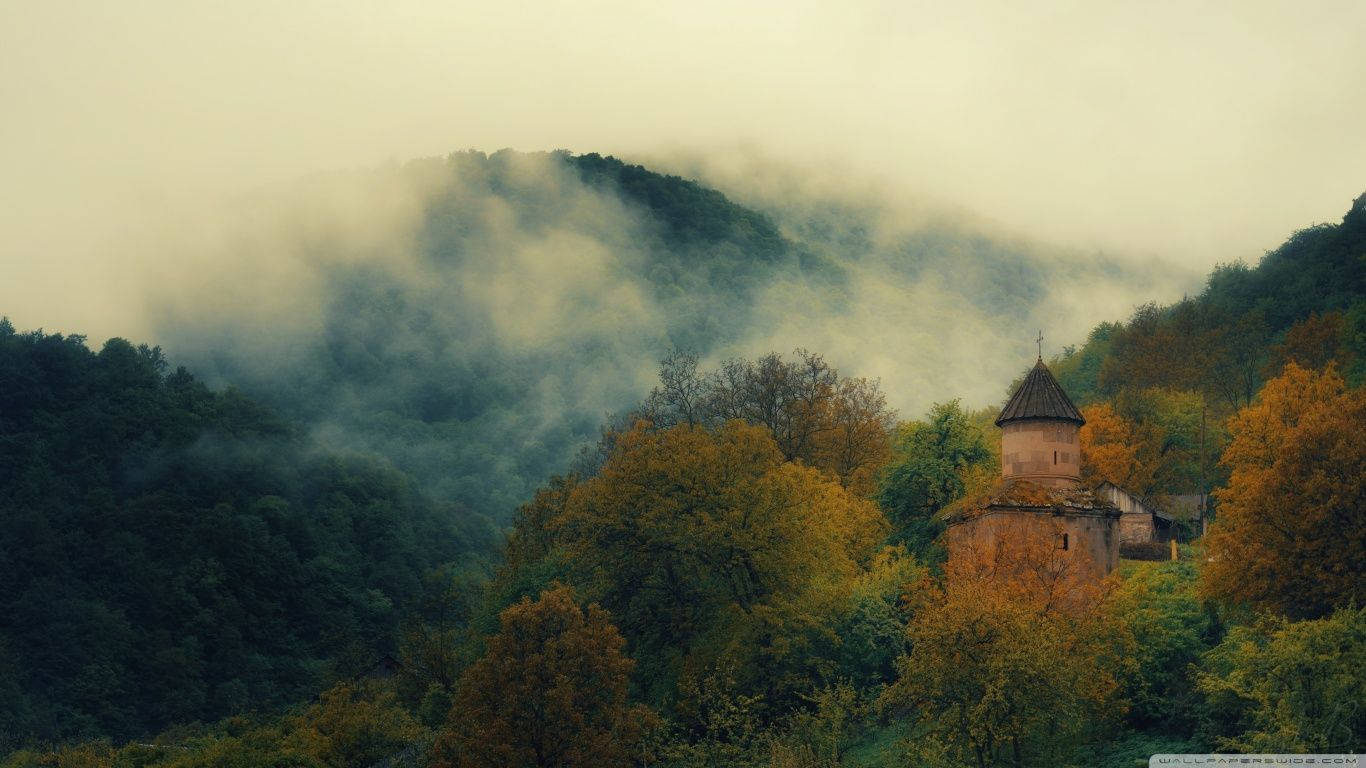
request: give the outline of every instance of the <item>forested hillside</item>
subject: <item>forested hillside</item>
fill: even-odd
[[[0,740],[102,735],[127,738],[177,722],[212,719],[246,709],[266,709],[308,698],[328,681],[367,668],[395,648],[397,622],[421,597],[424,574],[439,565],[475,569],[495,548],[492,526],[421,493],[407,477],[378,459],[322,454],[300,436],[296,423],[234,390],[211,392],[182,367],[170,372],[160,350],[113,339],[95,354],[80,337],[18,332],[0,320],[0,609]]]
[[[765,215],[736,206],[715,190],[597,155],[470,153],[426,160],[339,181],[369,191],[394,186],[422,189],[414,219],[396,240],[412,240],[391,257],[334,258],[347,244],[319,253],[315,243],[301,245],[297,256],[318,279],[317,296],[299,296],[299,304],[320,306],[316,322],[299,331],[287,325],[257,333],[251,312],[215,315],[188,308],[165,324],[166,346],[216,382],[234,384],[297,418],[326,446],[385,455],[432,493],[503,521],[547,473],[562,470],[578,444],[592,438],[604,413],[629,406],[660,353],[676,346],[705,352],[745,332],[756,286],[784,267],[797,268],[801,256]],[[279,292],[280,286],[242,277],[250,295]],[[289,351],[274,352],[282,337]]]
[[[1050,362],[1056,376],[1091,421],[1087,431],[1093,445],[1128,446],[1128,450],[1110,453],[1104,476],[1145,495],[1199,493],[1222,484],[1227,472],[1217,462],[1228,437],[1223,425],[1232,414],[1251,403],[1265,381],[1278,375],[1288,361],[1313,370],[1331,364],[1354,386],[1366,379],[1366,195],[1358,198],[1339,224],[1322,224],[1299,231],[1253,266],[1240,263],[1221,265],[1212,272],[1202,293],[1170,305],[1144,304],[1125,322],[1099,324],[1080,347],[1070,347]]]
[[[896,301],[981,302],[961,311],[973,322],[1030,323],[1055,291],[1060,259],[948,228],[876,235],[823,210],[758,212],[699,184],[597,156],[502,154],[433,159],[374,173],[422,191],[395,247],[349,244],[305,215],[290,257],[310,276],[289,299],[296,321],[234,308],[166,307],[165,341],[175,354],[113,338],[96,353],[78,336],[0,331],[0,747],[15,748],[4,768],[40,766],[672,766],[1128,766],[1159,750],[1361,751],[1366,723],[1354,702],[1366,656],[1362,547],[1366,546],[1366,196],[1339,223],[1303,230],[1255,266],[1220,266],[1201,294],[1169,306],[1147,305],[1052,360],[1059,380],[1084,409],[1085,482],[1109,480],[1150,499],[1213,489],[1217,517],[1207,537],[1188,527],[1178,563],[1126,562],[1108,582],[1083,590],[1048,574],[1054,546],[1006,548],[977,559],[945,558],[944,511],[1000,476],[994,403],[949,399],[897,420],[891,393],[921,385],[867,376],[820,349],[743,351],[768,341],[776,307],[800,318],[786,330],[845,322],[892,287],[938,286]],[[1104,262],[1072,277],[1103,282]]]

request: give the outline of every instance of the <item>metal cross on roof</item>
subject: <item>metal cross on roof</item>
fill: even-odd
[[[1041,328],[1038,333],[1038,337],[1036,341],[1038,345],[1038,356],[1040,361],[1042,358],[1042,342],[1043,338]]]

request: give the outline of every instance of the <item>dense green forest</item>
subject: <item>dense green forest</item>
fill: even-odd
[[[425,573],[440,566],[474,569],[494,551],[493,527],[421,494],[410,479],[378,459],[319,454],[288,419],[232,390],[211,392],[182,367],[170,372],[160,350],[113,339],[93,353],[79,336],[18,332],[0,322],[0,567],[0,611],[0,735],[6,741],[104,735],[126,739],[175,722],[213,719],[248,708],[270,708],[307,698],[329,680],[367,668],[396,647],[395,626],[420,598]]]
[[[701,185],[594,155],[463,154],[400,169],[443,180],[424,204],[417,243],[420,279],[364,261],[329,264],[320,324],[298,337],[297,357],[262,362],[250,340],[185,356],[214,386],[168,365],[162,351],[114,339],[93,353],[80,338],[0,327],[0,585],[0,746],[18,748],[3,766],[841,766],[1136,765],[1160,750],[1362,751],[1366,720],[1354,704],[1366,663],[1366,577],[1358,555],[1365,543],[1366,195],[1338,223],[1305,229],[1253,266],[1219,266],[1198,296],[1102,325],[1051,365],[1085,413],[1086,480],[1110,480],[1150,498],[1215,489],[1217,520],[1209,535],[1182,545],[1181,562],[1127,562],[1085,610],[1068,609],[1060,584],[1002,581],[981,563],[945,562],[942,512],[998,474],[994,403],[974,411],[953,400],[898,424],[881,382],[846,375],[815,350],[704,362],[746,334],[761,290],[793,277],[855,304],[858,264],[1014,264],[1017,277],[963,282],[1007,318],[1023,320],[1047,283],[1037,254],[939,230],[885,242],[782,210],[768,217]],[[571,291],[545,310],[578,334],[531,333],[481,304],[477,294],[545,242],[619,245],[592,280],[626,308],[606,315]],[[173,347],[232,337],[235,317],[185,320]],[[653,311],[630,338],[612,324],[632,312],[643,284]],[[630,360],[652,374],[596,370]]]

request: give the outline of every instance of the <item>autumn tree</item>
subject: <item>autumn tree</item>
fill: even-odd
[[[716,647],[760,625],[770,627],[769,643],[793,626],[809,624],[811,612],[796,608],[796,601],[819,584],[852,577],[872,555],[885,533],[885,523],[876,505],[855,496],[815,469],[786,462],[768,430],[733,420],[717,430],[681,425],[660,431],[643,424],[617,437],[615,452],[598,474],[575,487],[558,523],[558,534],[580,580],[614,615],[638,654],[653,664],[645,678],[657,699],[671,697],[676,666],[705,637]]]
[[[839,375],[817,354],[797,349],[795,361],[787,361],[777,354],[767,354],[756,361],[732,360],[725,363],[712,389],[712,411],[721,420],[739,419],[768,428],[784,458],[789,461],[810,456],[820,435],[832,429],[829,411],[835,396]]]
[[[1221,460],[1231,472],[1228,485],[1215,491],[1220,513],[1207,538],[1210,561],[1203,573],[1206,592],[1228,601],[1253,604],[1294,617],[1322,616],[1337,606],[1366,603],[1366,477],[1366,390],[1349,390],[1332,366],[1318,374],[1291,363],[1263,388],[1256,402],[1239,412],[1230,423],[1232,439]]]
[[[910,551],[923,558],[930,554],[944,526],[937,516],[942,509],[961,497],[983,478],[997,476],[993,455],[981,430],[973,424],[958,401],[933,405],[925,420],[903,424],[898,430],[891,459],[879,481],[877,499],[896,529],[896,537],[905,543]]]
[[[877,472],[889,458],[893,417],[887,406],[885,396],[875,383],[863,378],[846,378],[839,381],[829,413],[832,428],[826,431],[817,442],[814,452],[815,465],[828,469],[838,478],[843,486],[860,495],[869,495],[874,489]]]
[[[1075,560],[1058,551],[1051,537],[1024,526],[1017,537],[954,550],[941,584],[928,586],[927,599],[908,626],[910,653],[901,659],[898,679],[882,697],[883,706],[910,715],[923,736],[912,745],[916,763],[944,761],[954,766],[1039,765],[1063,755],[1079,741],[1089,723],[1118,714],[1122,707],[1115,699],[1118,687],[1113,669],[1128,648],[1110,626],[1096,590],[1075,571]]]
[[[1286,331],[1284,339],[1272,348],[1264,374],[1269,377],[1277,376],[1287,363],[1293,361],[1302,368],[1313,369],[1322,369],[1331,362],[1344,362],[1349,353],[1343,342],[1346,329],[1345,316],[1340,312],[1326,312],[1321,314],[1315,313],[1297,323]]]
[[[593,604],[581,610],[568,587],[560,586],[543,592],[537,602],[525,599],[501,612],[499,633],[488,639],[486,653],[462,675],[446,729],[433,747],[434,767],[495,768],[562,768],[633,765],[642,730],[651,718],[647,710],[629,705],[626,688],[633,663],[623,652],[624,641],[604,610]]]
[[[356,765],[370,765],[389,758],[405,749],[423,734],[424,730],[398,702],[392,688],[378,681],[342,682],[319,696],[318,701],[306,710],[298,720],[296,730],[285,740],[329,766]]]
[[[505,569],[514,569],[545,558],[555,546],[553,524],[563,511],[578,481],[576,477],[571,475],[553,477],[533,495],[532,499],[519,507],[514,516],[512,530],[506,543]]]
[[[1083,481],[1092,487],[1106,481],[1142,496],[1204,492],[1214,480],[1211,476],[1218,474],[1209,457],[1216,456],[1227,437],[1217,413],[1207,413],[1205,394],[1199,392],[1149,388],[1123,391],[1110,400],[1092,404],[1081,410],[1087,422],[1080,429]]]
[[[1156,467],[1151,455],[1153,451],[1140,436],[1138,426],[1119,415],[1110,403],[1100,402],[1081,409],[1086,422],[1080,429],[1080,446],[1083,459],[1081,469],[1083,482],[1092,487],[1106,481],[1135,493],[1146,493],[1151,487]]]

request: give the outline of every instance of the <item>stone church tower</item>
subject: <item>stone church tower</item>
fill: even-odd
[[[1086,422],[1040,358],[1008,402],[994,423],[1002,429],[1002,474],[1005,481],[1021,479],[1056,488],[1074,487],[1080,483],[1080,460],[1079,428]]]
[[[951,556],[967,547],[984,548],[1026,539],[1052,547],[1056,556],[1085,578],[1099,580],[1119,565],[1119,509],[1080,484],[1081,459],[1079,429],[1086,421],[1040,358],[1007,403],[994,423],[1002,429],[1001,444],[1002,479],[985,497],[968,500],[948,514],[946,538]]]

